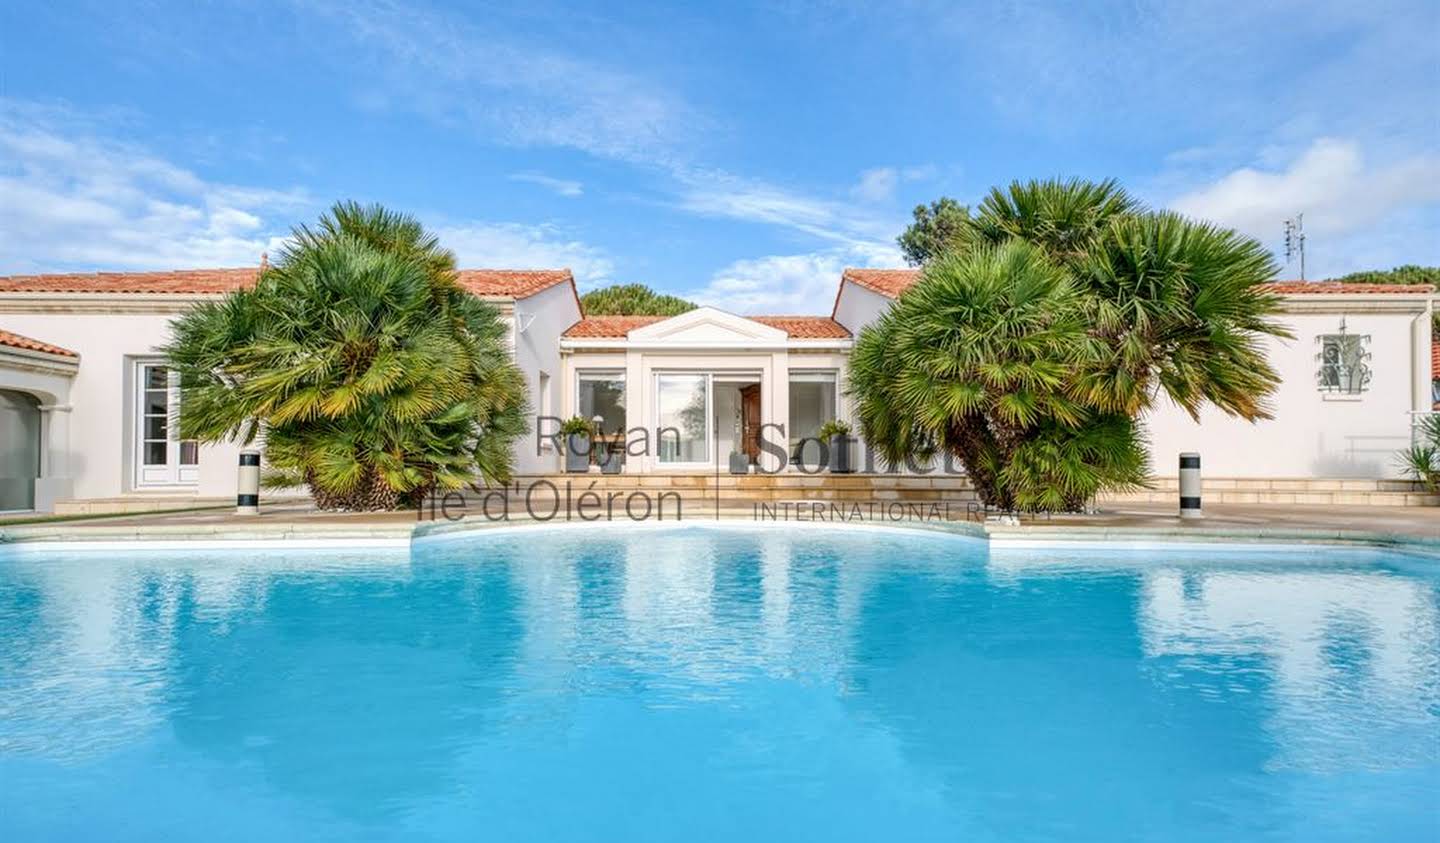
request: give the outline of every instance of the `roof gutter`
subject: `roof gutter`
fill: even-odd
[[[0,367],[14,368],[73,376],[79,370],[80,356],[62,355],[10,346],[0,346]]]

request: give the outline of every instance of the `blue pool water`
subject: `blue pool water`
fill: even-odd
[[[0,840],[603,840],[1005,840],[1436,840],[1440,821],[1440,564],[1375,551],[991,550],[969,539],[881,530],[618,529],[527,531],[419,544],[405,551],[0,554]]]

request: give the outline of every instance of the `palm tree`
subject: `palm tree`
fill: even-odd
[[[1145,454],[1130,418],[1089,405],[1075,375],[1102,359],[1102,344],[1087,334],[1081,295],[1068,274],[1037,247],[1018,239],[946,254],[926,266],[923,279],[860,337],[852,356],[850,386],[867,439],[889,464],[946,451],[960,458],[984,504],[1009,509],[1074,509],[1102,489],[1136,485],[1144,480]]]
[[[1076,179],[1065,181],[1051,179],[1012,183],[1005,189],[994,187],[977,208],[966,232],[957,240],[960,246],[977,241],[997,245],[1012,239],[1021,239],[1041,247],[1054,260],[1067,264],[1082,260],[1102,237],[1112,221],[1130,216],[1139,210],[1139,204],[1122,189],[1117,181],[1089,182]]]
[[[1195,417],[1206,402],[1249,422],[1272,417],[1267,400],[1281,380],[1267,360],[1262,338],[1293,336],[1275,317],[1282,300],[1267,287],[1276,269],[1270,254],[1257,241],[1229,230],[1169,213],[1144,213],[1112,220],[1073,271],[1085,291],[1092,334],[1102,340],[1107,353],[1102,364],[1089,371],[1090,399],[1109,410],[1136,416],[1151,408],[1160,392]]]
[[[1404,473],[1420,482],[1430,492],[1440,492],[1440,416],[1429,415],[1420,417],[1416,427],[1413,445],[1399,454],[1399,462]]]
[[[180,435],[209,442],[236,439],[251,441],[263,431],[270,470],[265,482],[272,487],[308,486],[318,506],[327,509],[373,510],[416,502],[432,491],[456,489],[480,479],[504,482],[511,472],[511,443],[525,431],[524,380],[505,350],[506,329],[496,311],[458,286],[453,257],[413,219],[375,206],[339,203],[312,229],[301,227],[254,287],[196,307],[174,323],[174,339],[164,351],[181,379]]]
[[[1097,491],[1138,483],[1135,455],[1141,452],[1137,421],[1162,393],[1194,416],[1207,403],[1250,421],[1270,417],[1267,401],[1280,379],[1263,354],[1263,337],[1290,335],[1274,318],[1280,300],[1264,284],[1276,273],[1272,258],[1257,242],[1228,230],[1172,214],[1146,211],[1115,182],[1030,181],[992,190],[944,252],[924,266],[921,278],[891,310],[896,321],[927,327],[924,332],[884,319],[861,335],[851,366],[851,390],[861,406],[866,439],[889,460],[909,451],[944,448],[961,459],[983,499],[1008,508],[1074,509]],[[955,372],[963,359],[992,373],[1022,373],[1064,368],[1064,381],[1048,384],[1063,400],[1041,400],[1034,380],[1012,395],[1003,382],[972,383],[954,395],[983,395],[963,403],[941,390],[933,400],[924,400],[917,381],[908,403],[895,400],[885,377],[907,379],[903,367]],[[1072,326],[1073,343],[1021,353],[1021,345],[996,346],[997,337],[1015,343],[1034,326],[1016,298],[1004,296],[975,299],[976,273],[989,274],[992,283],[1031,287],[1042,266],[1066,280],[1067,295],[1044,305],[1050,319]],[[965,263],[970,258],[992,261],[1018,243],[1031,249],[1026,271]],[[958,430],[977,429],[1000,444],[976,449],[973,441],[936,435],[948,424]],[[901,413],[929,412],[920,430]],[[1033,414],[1017,429],[1013,417],[1020,407]],[[962,266],[972,279],[961,285],[956,278]]]

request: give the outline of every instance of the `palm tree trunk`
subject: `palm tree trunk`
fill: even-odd
[[[1014,508],[1014,497],[1000,485],[998,476],[991,466],[995,464],[1005,464],[1004,460],[997,460],[999,444],[987,428],[985,418],[979,414],[970,414],[963,417],[951,425],[947,433],[945,446],[959,458],[981,503],[988,507],[1009,510]]]
[[[368,468],[355,488],[348,492],[339,492],[327,489],[317,483],[313,471],[306,471],[306,482],[317,508],[328,511],[387,511],[397,509],[401,503],[401,494],[389,486],[373,468]]]

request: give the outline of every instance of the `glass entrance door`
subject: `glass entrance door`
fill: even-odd
[[[0,389],[0,511],[24,511],[34,509],[34,480],[39,476],[41,456],[41,425],[38,401],[27,394]]]

